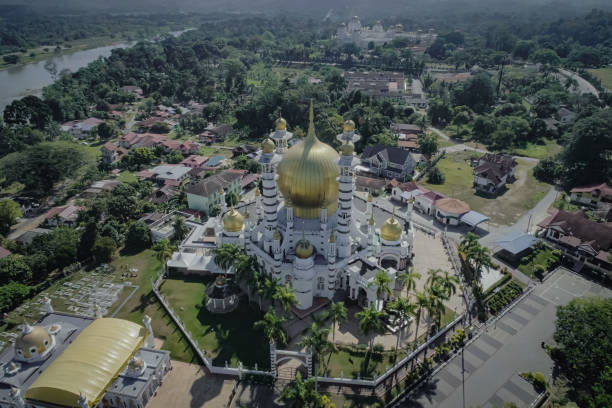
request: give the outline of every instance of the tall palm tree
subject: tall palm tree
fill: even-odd
[[[478,242],[478,236],[472,232],[468,232],[463,238],[459,245],[459,249],[466,254],[468,253],[470,248],[474,247]]]
[[[380,333],[383,329],[382,319],[386,314],[382,311],[378,311],[375,307],[370,306],[365,308],[360,312],[356,313],[355,316],[359,321],[359,326],[362,333],[366,336],[368,336],[373,333]],[[369,352],[371,356],[372,351],[374,340],[374,336],[371,336],[369,340]],[[367,371],[367,365],[364,370]]]
[[[272,297],[278,302],[283,310],[288,317],[292,306],[296,305],[298,302],[294,289],[290,287],[287,282],[284,286],[280,285],[276,285],[275,292]]]
[[[276,290],[278,283],[276,279],[268,277],[265,277],[262,282],[261,295],[266,299],[272,302],[273,306],[275,304],[275,300],[274,295],[276,294]]]
[[[431,269],[427,272],[428,276],[426,282],[427,287],[431,288],[430,289],[435,287],[439,285],[439,282],[442,271],[441,269]]]
[[[398,297],[397,299],[389,304],[390,309],[395,312],[400,323],[403,321],[408,321],[409,317],[413,317],[416,316],[417,305],[410,302],[409,298]],[[407,326],[403,326],[397,330],[397,337],[396,341],[395,352],[396,356],[404,329]]]
[[[274,341],[280,345],[285,344],[287,340],[287,337],[282,325],[286,320],[283,316],[277,316],[274,310],[270,310],[264,315],[262,320],[255,322],[254,328],[263,330],[265,336],[270,340]]]
[[[238,245],[232,244],[224,244],[212,250],[214,263],[226,272],[230,267],[234,266],[234,262],[239,255],[243,253],[243,251]]]
[[[172,256],[174,249],[169,243],[168,239],[163,239],[156,242],[153,248],[155,251],[157,260],[162,264],[163,272],[166,273],[167,271],[167,262]]]
[[[294,381],[290,382],[282,391],[280,398],[289,408],[305,408],[321,406],[322,397],[316,390],[316,382],[314,377],[304,380],[302,378],[301,374],[298,372]]]
[[[479,245],[472,249],[471,254],[471,259],[473,263],[473,270],[474,274],[473,279],[475,284],[480,285],[480,282],[484,269],[493,267],[493,263],[490,255],[490,251],[488,248],[484,247],[479,244]]]
[[[380,306],[381,310],[384,303],[384,297],[392,294],[390,287],[391,279],[384,270],[380,269],[379,270],[373,280],[370,284],[370,286],[376,286],[376,294],[378,302],[377,307]]]
[[[312,350],[313,353],[317,361],[324,361],[322,355],[325,351],[330,349],[330,343],[328,339],[330,330],[328,327],[321,326],[318,322],[313,322],[298,344],[299,347],[303,347]]]
[[[421,278],[421,275],[412,268],[410,268],[408,272],[400,274],[397,278],[398,282],[400,283],[401,287],[406,289],[408,296],[411,291],[416,290],[416,284],[417,280]]]
[[[421,319],[424,310],[428,310],[430,306],[430,297],[424,292],[416,292],[415,297],[415,302],[417,311],[415,317],[415,324],[416,322],[415,331],[415,345],[418,339],[418,329]]]
[[[443,293],[445,300],[449,300],[451,296],[456,294],[457,290],[457,286],[459,283],[459,279],[454,275],[450,273],[445,269],[438,278],[438,283],[442,293]]]
[[[336,327],[339,322],[347,318],[347,310],[343,302],[333,302],[330,307],[329,316],[331,318],[332,322],[333,329],[332,334],[332,340],[335,344],[335,337]]]

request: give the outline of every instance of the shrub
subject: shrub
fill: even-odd
[[[444,184],[445,180],[445,176],[444,175],[437,166],[431,169],[428,174],[428,183],[433,184],[438,184],[436,185]]]

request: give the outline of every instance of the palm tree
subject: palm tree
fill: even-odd
[[[380,309],[382,309],[381,301],[384,305],[384,297],[392,294],[390,287],[391,279],[384,270],[380,269],[379,270],[373,280],[370,284],[370,286],[376,286],[376,294],[378,301],[377,306],[381,305]]]
[[[335,344],[335,333],[337,324],[342,320],[347,319],[347,310],[343,302],[333,302],[330,308],[329,315],[332,321],[333,328],[332,335],[332,340]]]
[[[484,268],[489,268],[493,267],[493,262],[492,262],[489,249],[480,245],[479,245],[472,249],[471,254],[471,259],[474,264],[473,269],[474,274],[473,278],[474,284],[480,285],[480,282]]]
[[[477,244],[478,244],[478,236],[472,232],[468,232],[464,237],[462,240],[459,245],[459,249],[467,255],[469,251],[469,249],[473,247]]]
[[[397,299],[389,304],[390,309],[397,313],[397,319],[400,323],[404,321],[408,321],[409,317],[416,316],[417,305],[410,302],[409,298],[398,297]],[[395,351],[397,357],[397,351],[399,347],[400,342],[405,326],[403,326],[397,330],[397,335]]]
[[[155,251],[157,260],[162,264],[163,272],[166,273],[167,271],[167,262],[172,256],[174,249],[169,243],[168,239],[162,239],[157,241],[153,248]]]
[[[298,344],[299,347],[310,349],[318,361],[323,361],[322,354],[333,346],[328,339],[330,330],[328,327],[324,327],[315,321],[311,324],[306,333]]]
[[[382,318],[386,315],[384,311],[379,311],[375,308],[371,306],[363,309],[362,311],[355,314],[355,317],[359,319],[359,324],[361,332],[366,336],[368,336],[372,333],[378,333],[382,332],[383,326],[382,322]],[[371,336],[369,342],[369,352],[371,356],[374,340],[374,336]],[[367,373],[367,364],[365,370]]]
[[[270,310],[264,315],[262,320],[255,322],[254,328],[263,330],[265,335],[269,340],[274,341],[278,344],[285,344],[287,340],[287,337],[282,325],[286,320],[285,317],[277,316],[274,310]]]
[[[415,345],[418,339],[418,329],[421,319],[424,310],[428,310],[430,306],[430,299],[427,293],[421,292],[416,292],[415,296],[415,300],[417,312],[415,316],[416,321],[415,332]]]
[[[230,267],[234,266],[234,262],[237,258],[243,251],[240,247],[234,244],[224,244],[212,250],[214,263],[226,272]]]
[[[449,300],[451,296],[456,294],[457,288],[458,283],[459,285],[459,280],[456,276],[451,274],[447,270],[443,270],[438,278],[438,283],[442,293],[443,293],[445,300]]]
[[[274,296],[276,293],[276,289],[278,285],[277,280],[273,278],[265,277],[262,282],[260,293],[264,298],[272,302],[273,306],[275,304],[275,300]]]
[[[416,289],[416,281],[421,278],[421,275],[414,270],[414,268],[410,268],[408,272],[400,274],[397,279],[403,289],[405,288],[408,295],[411,291]]]
[[[301,374],[298,372],[294,381],[290,382],[282,391],[280,398],[289,408],[305,408],[321,406],[322,397],[316,390],[316,385],[314,377],[304,380],[302,378]]]
[[[279,285],[275,285],[275,291],[272,297],[278,302],[285,313],[288,317],[291,310],[291,307],[298,303],[298,300],[295,293],[294,289],[290,287],[288,283],[286,283],[285,286]]]
[[[247,284],[247,291],[250,295],[251,292],[250,285],[254,283],[254,274],[259,271],[259,265],[255,257],[249,256],[245,254],[239,254],[233,263],[234,264],[236,280],[244,282]]]
[[[427,272],[428,276],[426,282],[427,287],[428,287],[433,290],[433,288],[438,286],[440,278],[441,273],[442,275],[442,270],[440,269],[431,269]]]

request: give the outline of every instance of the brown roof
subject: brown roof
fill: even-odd
[[[575,187],[569,192],[574,193],[590,193],[593,195],[597,196],[601,195],[605,197],[608,196],[612,196],[612,187],[606,183],[599,184],[585,187]]]
[[[506,174],[501,166],[497,163],[489,162],[485,162],[474,169],[474,173],[476,176],[484,178],[491,181],[496,185],[500,183],[502,178]]]
[[[230,170],[226,170],[198,182],[191,184],[185,188],[185,192],[196,195],[208,197],[223,188],[225,188],[230,185],[233,181],[242,177],[242,173]]]
[[[597,250],[599,249],[608,250],[612,247],[612,227],[608,225],[591,221],[582,211],[570,212],[559,210],[554,214],[547,218],[538,225],[543,228],[550,228],[554,227],[562,230],[564,234],[572,236],[580,239],[582,243],[587,243]]]
[[[356,184],[357,186],[365,188],[369,188],[377,190],[384,188],[386,181],[383,179],[377,179],[361,176],[356,176]]]
[[[435,207],[440,210],[446,213],[451,214],[463,214],[469,212],[470,208],[468,204],[460,200],[452,198],[441,198],[435,202]]]
[[[494,163],[501,166],[503,172],[507,169],[511,169],[518,164],[514,158],[511,155],[500,153],[495,154],[491,153],[487,153],[479,159],[485,162]]]
[[[404,192],[408,192],[413,191],[419,189],[419,188],[416,183],[411,181],[411,182],[400,183],[398,187]]]
[[[398,143],[398,147],[403,148],[413,148],[415,149],[419,147],[418,142],[414,140],[399,140]]]

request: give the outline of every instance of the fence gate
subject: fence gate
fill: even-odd
[[[294,380],[298,370],[304,379],[313,376],[313,366],[312,353],[310,352],[305,353],[287,350],[281,350],[277,349],[275,343],[271,341],[270,345],[271,371],[277,379],[290,380]],[[290,360],[295,360],[301,363],[300,366],[294,367],[283,367],[279,365],[284,362],[289,361]],[[305,367],[305,372],[300,369]]]

